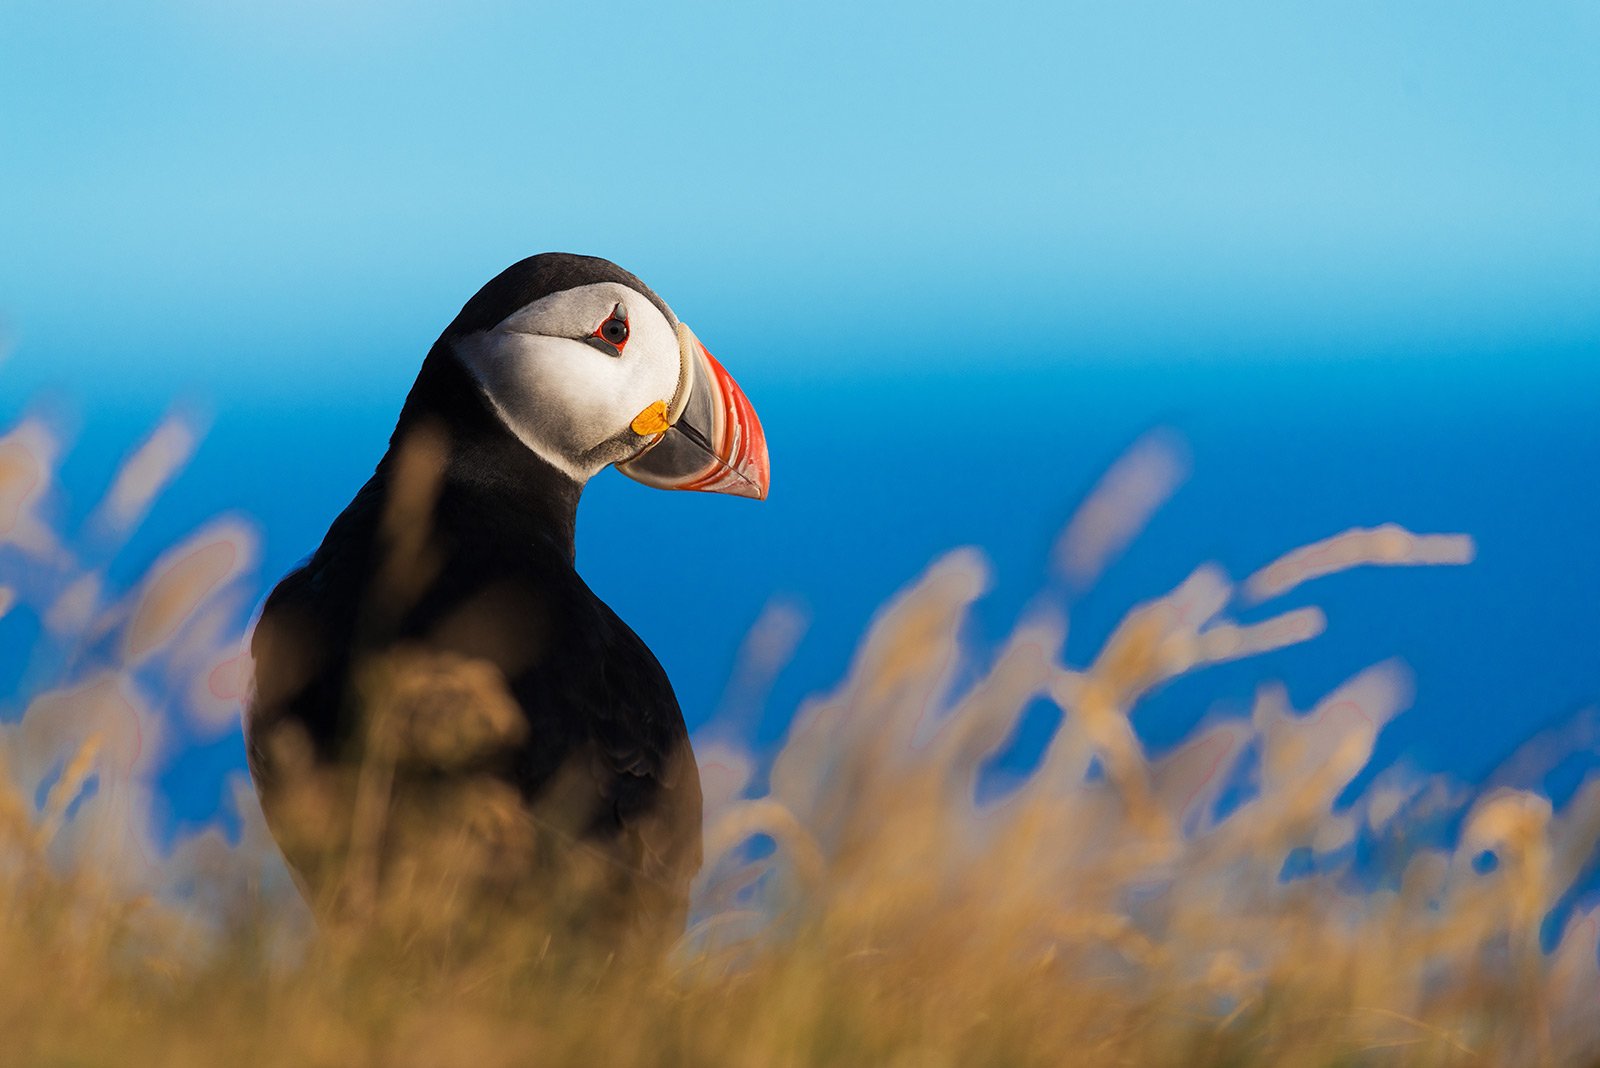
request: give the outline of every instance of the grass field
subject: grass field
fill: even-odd
[[[779,753],[761,763],[714,727],[697,741],[707,796],[706,862],[689,931],[665,962],[574,962],[554,952],[536,917],[468,940],[450,874],[384,889],[369,913],[315,935],[242,778],[234,791],[238,834],[213,827],[162,849],[151,829],[152,770],[172,716],[229,731],[246,669],[233,628],[253,556],[249,524],[223,519],[174,548],[129,592],[105,590],[104,563],[194,445],[191,428],[167,423],[129,461],[86,530],[67,538],[47,520],[58,446],[44,425],[25,421],[0,440],[0,609],[42,619],[30,685],[0,732],[0,1060],[4,1065],[742,1065],[1600,1065],[1600,907],[1565,909],[1558,930],[1543,930],[1600,838],[1600,785],[1591,782],[1558,812],[1539,794],[1503,790],[1472,797],[1446,781],[1386,772],[1355,798],[1345,796],[1386,723],[1407,705],[1408,675],[1398,662],[1366,667],[1310,710],[1295,710],[1267,679],[1250,717],[1213,722],[1159,758],[1146,753],[1128,718],[1145,694],[1173,676],[1317,637],[1324,619],[1307,607],[1242,626],[1230,614],[1351,567],[1466,564],[1471,540],[1385,528],[1349,531],[1288,554],[1239,583],[1206,565],[1169,593],[1134,608],[1087,665],[1064,665],[1065,606],[1043,596],[993,657],[965,639],[967,615],[988,584],[986,561],[971,549],[946,555],[881,610],[839,686],[801,708]],[[1182,478],[1181,453],[1160,437],[1144,441],[1108,473],[1061,538],[1057,565],[1065,583],[1089,585]],[[976,784],[1030,702],[1043,696],[1064,713],[1039,766],[992,798]]]

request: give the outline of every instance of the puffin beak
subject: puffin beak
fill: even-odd
[[[653,404],[633,420],[632,430],[648,441],[641,452],[615,466],[625,475],[655,488],[717,492],[764,500],[770,485],[769,455],[762,427],[748,398],[720,363],[712,357],[687,326],[680,323],[677,328],[681,362],[679,383],[672,401]]]

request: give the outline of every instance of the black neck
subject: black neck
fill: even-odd
[[[448,522],[452,517],[443,514],[447,509],[481,507],[491,501],[496,511],[514,514],[519,532],[558,552],[569,567],[575,561],[575,521],[583,485],[534,453],[507,428],[476,383],[442,340],[428,354],[403,408],[380,470],[393,469],[401,449],[419,433],[438,434],[448,450],[439,500],[440,520]]]

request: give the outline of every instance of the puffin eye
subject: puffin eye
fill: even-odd
[[[620,354],[625,346],[629,336],[629,328],[625,307],[619,303],[615,307],[608,318],[597,328],[592,336],[602,341]]]

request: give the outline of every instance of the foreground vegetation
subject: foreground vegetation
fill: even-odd
[[[1085,667],[1062,663],[1065,608],[1045,596],[991,657],[965,638],[968,611],[987,585],[986,562],[969,550],[944,557],[881,611],[839,688],[801,708],[779,753],[762,764],[727,740],[698,741],[707,796],[706,864],[691,928],[666,961],[575,962],[553,948],[536,917],[466,940],[450,874],[383,888],[363,915],[314,933],[241,777],[231,819],[161,850],[151,835],[152,774],[164,725],[181,714],[193,730],[230,731],[245,670],[234,629],[253,547],[248,526],[222,521],[175,548],[125,597],[105,593],[102,565],[194,443],[181,422],[162,427],[129,462],[83,537],[68,547],[47,520],[54,440],[41,424],[23,423],[0,442],[0,613],[29,610],[43,622],[27,679],[45,679],[0,729],[0,1029],[6,1065],[889,1065],[1558,1065],[1600,1063],[1600,909],[1558,908],[1600,839],[1600,784],[1582,788],[1560,812],[1539,794],[1505,790],[1467,798],[1443,781],[1385,773],[1355,799],[1345,796],[1408,692],[1400,664],[1370,666],[1307,712],[1288,709],[1282,689],[1264,684],[1250,717],[1215,721],[1159,759],[1146,754],[1128,719],[1145,694],[1178,674],[1315,638],[1324,618],[1305,607],[1242,626],[1229,614],[1350,566],[1466,563],[1470,541],[1387,528],[1348,532],[1280,558],[1237,586],[1212,566],[1129,614]],[[1111,470],[1063,536],[1056,565],[1065,583],[1090,583],[1177,483],[1182,466],[1170,444],[1149,439]],[[978,788],[987,763],[1040,697],[1063,713],[1038,766],[998,791]]]

